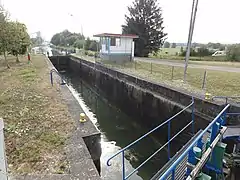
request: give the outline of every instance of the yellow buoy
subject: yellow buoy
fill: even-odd
[[[81,123],[86,122],[86,117],[84,113],[81,113],[80,116],[80,121]]]

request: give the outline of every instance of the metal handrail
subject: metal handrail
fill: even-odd
[[[182,163],[181,162],[188,154],[193,148],[199,140],[201,140],[204,134],[217,123],[220,123],[220,125],[223,125],[222,119],[221,117],[226,115],[226,112],[230,106],[230,104],[228,104],[215,118],[204,130],[200,133],[188,147],[174,163],[169,167],[167,171],[165,171],[161,177],[160,176],[159,180],[164,180],[171,174],[169,173],[173,173],[178,165],[178,164]],[[217,135],[217,132],[213,133],[212,133],[210,140],[210,142],[211,144],[214,139],[212,138]]]
[[[153,129],[136,140],[127,146],[116,153],[107,160],[107,165],[110,166],[111,166],[110,161],[114,158],[121,153],[122,153],[122,179],[125,180],[127,179],[143,166],[145,164],[154,156],[159,152],[165,147],[168,145],[168,152],[170,152],[170,146],[170,142],[175,138],[188,127],[192,124],[192,129],[194,132],[194,100],[192,97],[192,102],[187,106],[176,114]],[[134,170],[129,174],[130,175],[125,176],[125,167],[124,154],[125,150],[129,149],[131,147],[139,142],[153,132],[162,127],[167,124],[168,124],[168,142],[166,143],[159,149],[149,157]],[[185,126],[182,130],[177,133],[174,137],[170,138],[170,124],[171,120],[172,120],[189,108],[192,107],[192,121]],[[170,153],[168,155],[170,160]]]
[[[66,82],[63,78],[61,74],[55,69],[51,69],[50,72],[50,80],[53,87],[53,72],[55,72],[61,79],[61,85],[65,85],[66,83]]]

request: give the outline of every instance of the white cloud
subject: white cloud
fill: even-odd
[[[60,0],[5,0],[4,3],[5,7],[9,10],[13,18],[26,23],[30,32],[40,31],[49,40],[54,33],[67,29],[71,31],[81,32],[81,25],[85,35],[90,36],[94,34],[104,32],[117,33],[121,33],[121,26],[124,22],[124,15],[127,11],[127,6],[131,4],[132,0],[70,0],[66,1]],[[221,42],[225,43],[240,42],[240,38],[239,34],[240,30],[240,25],[238,25],[238,18],[240,14],[238,10],[240,3],[238,0],[199,0],[199,5],[194,34],[193,41],[198,42]],[[168,34],[169,41],[182,42],[186,42],[187,40],[192,0],[159,0],[159,3],[162,8],[163,12],[165,30]],[[73,16],[68,15],[73,13]]]

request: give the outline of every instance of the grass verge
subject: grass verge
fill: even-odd
[[[64,152],[65,141],[69,136],[71,131],[74,126],[66,106],[61,100],[61,96],[58,87],[51,87],[49,80],[49,73],[44,56],[33,56],[30,64],[27,63],[26,57],[22,57],[20,63],[15,63],[15,58],[8,57],[11,67],[10,69],[5,68],[4,61],[0,61],[0,117],[4,118],[5,128],[5,139],[7,158],[10,172],[14,174],[23,174],[27,173],[42,174],[69,173],[68,164],[66,156]]]

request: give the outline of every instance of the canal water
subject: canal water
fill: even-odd
[[[121,180],[122,172],[122,163],[121,154],[119,155],[111,161],[111,167],[107,166],[106,163],[109,157],[135,140],[150,130],[146,129],[138,123],[137,119],[132,118],[127,115],[114,105],[109,102],[95,87],[91,86],[82,80],[80,79],[79,75],[73,74],[69,72],[61,72],[64,77],[66,78],[69,85],[72,90],[85,105],[85,106],[93,118],[94,119],[94,123],[101,133],[101,146],[102,150],[101,161],[101,175],[103,179],[108,179]],[[156,139],[151,135],[134,146],[130,149],[126,151],[125,155],[125,159],[126,175],[133,171],[137,167],[153,153],[162,146],[161,145],[166,141],[163,139],[161,143],[161,137]],[[159,154],[147,163],[137,172],[128,179],[134,180],[149,179],[164,165],[167,160],[167,149],[163,149]]]

